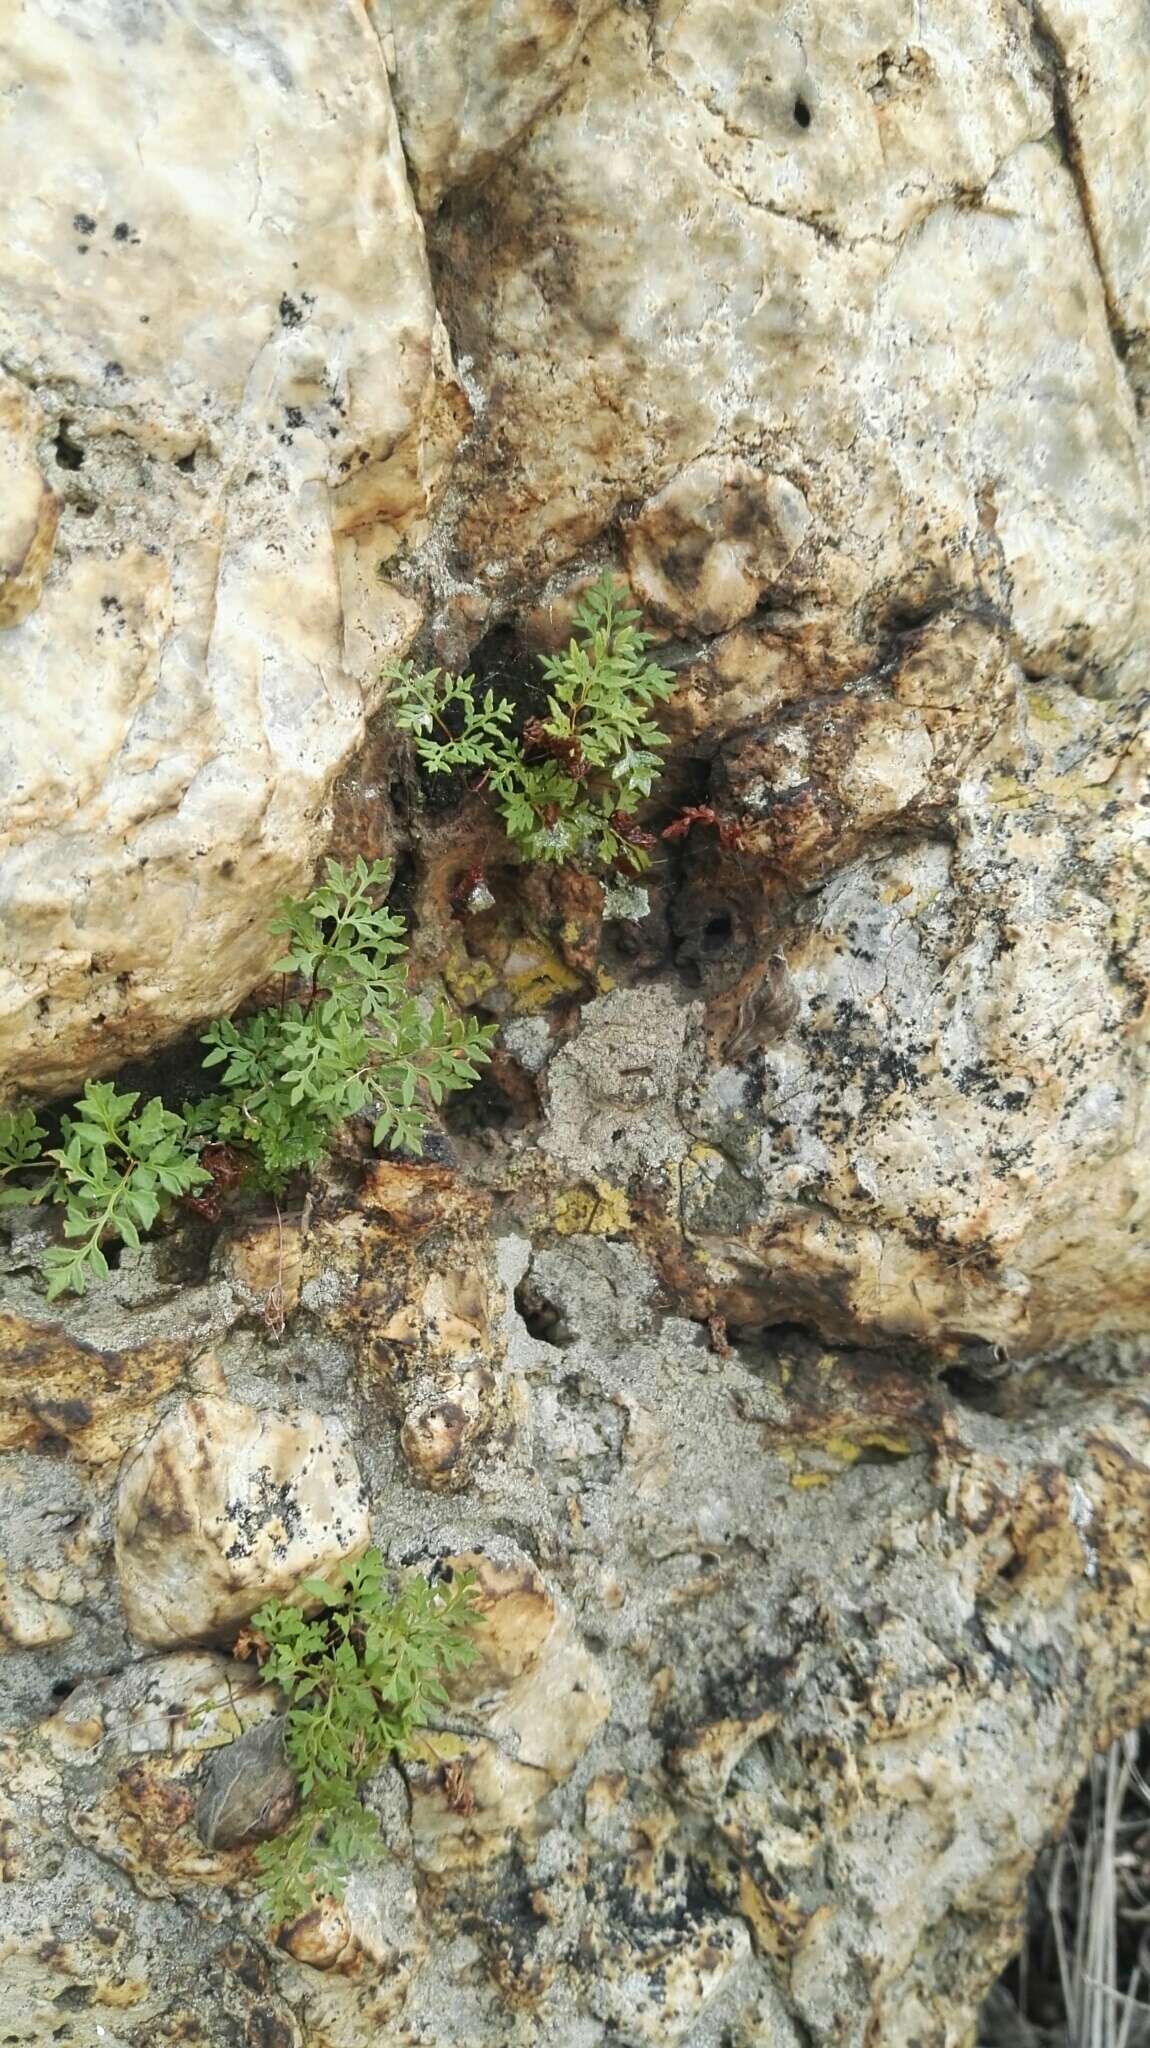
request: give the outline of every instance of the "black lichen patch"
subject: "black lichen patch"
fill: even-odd
[[[279,1525],[280,1533],[273,1543],[273,1555],[279,1560],[287,1555],[289,1543],[301,1533],[304,1523],[300,1504],[290,1481],[274,1481],[270,1468],[265,1466],[256,1471],[246,1500],[233,1499],[225,1504],[225,1515],[238,1531],[235,1539],[224,1555],[231,1563],[250,1557],[258,1538],[275,1523]]]

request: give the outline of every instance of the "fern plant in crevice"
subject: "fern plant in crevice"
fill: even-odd
[[[410,663],[394,665],[385,672],[396,723],[411,735],[421,768],[431,778],[462,770],[473,775],[475,788],[492,797],[509,838],[530,862],[615,867],[634,874],[647,867],[653,838],[637,824],[636,807],[650,795],[661,772],[660,752],[668,742],[651,713],[673,693],[674,676],[646,657],[650,637],[638,626],[639,613],[625,605],[623,588],[606,575],[581,596],[575,612],[576,631],[565,650],[539,660],[549,691],[545,716],[529,719],[517,735],[512,704],[489,689],[479,692],[474,675],[456,676],[435,668],[421,673]]]
[[[386,1853],[378,1825],[361,1797],[367,1780],[389,1761],[427,1760],[427,1721],[448,1702],[445,1680],[475,1658],[475,1580],[469,1572],[428,1579],[413,1575],[392,1588],[379,1552],[373,1549],[326,1580],[304,1579],[299,1592],[322,1609],[313,1617],[278,1599],[265,1604],[241,1633],[234,1654],[257,1659],[263,1677],[279,1686],[286,1704],[284,1751],[297,1780],[301,1804],[289,1828],[256,1847],[255,1858],[272,1923],[279,1924],[306,1910],[319,1896],[341,1896],[349,1871]]]
[[[153,1096],[137,1114],[138,1092],[116,1090],[112,1083],[88,1081],[79,1101],[61,1119],[61,1145],[43,1148],[48,1133],[31,1110],[0,1114],[0,1206],[27,1206],[49,1201],[63,1207],[65,1244],[50,1246],[41,1258],[49,1301],[66,1291],[84,1294],[89,1278],[107,1278],[106,1238],[138,1248],[141,1237],[179,1200],[206,1184],[211,1177],[189,1144],[187,1120]],[[32,1175],[30,1182],[11,1176]]]
[[[403,967],[403,921],[374,899],[390,879],[387,863],[358,860],[349,871],[328,861],[325,879],[304,901],[286,903],[271,924],[273,934],[286,940],[286,951],[271,970],[283,977],[280,1004],[245,1018],[217,1020],[205,1034],[206,1068],[218,1070],[218,1090],[187,1110],[190,1129],[244,1150],[255,1183],[277,1193],[293,1173],[319,1165],[339,1124],[370,1109],[374,1145],[420,1153],[429,1107],[438,1107],[449,1093],[471,1086],[484,1062],[494,1028],[407,995]]]
[[[155,1095],[139,1109],[140,1094],[89,1080],[79,1101],[60,1117],[60,1144],[45,1145],[50,1133],[31,1108],[0,1113],[0,1207],[50,1203],[63,1207],[64,1244],[49,1247],[41,1260],[50,1299],[108,1276],[107,1244],[136,1245],[181,1200],[215,1216],[220,1187],[240,1184],[279,1195],[293,1176],[318,1167],[346,1119],[369,1111],[374,1145],[419,1153],[428,1116],[451,1092],[471,1086],[486,1060],[493,1029],[407,994],[403,968],[403,923],[381,901],[391,876],[387,863],[357,860],[349,869],[329,860],[323,881],[303,900],[284,903],[270,926],[287,945],[274,970],[281,975],[280,1001],[246,1016],[213,1021],[204,1035],[205,1067],[215,1073],[215,1090],[175,1111]]]

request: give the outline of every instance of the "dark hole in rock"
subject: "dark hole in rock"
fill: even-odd
[[[1000,1399],[1003,1381],[1011,1376],[1009,1362],[1001,1347],[978,1344],[972,1345],[965,1355],[944,1367],[939,1376],[942,1383],[958,1403],[969,1408],[993,1412]]]
[[[70,1697],[75,1689],[75,1682],[67,1678],[56,1681],[51,1688],[51,1696],[54,1700],[62,1701]]]
[[[85,461],[86,451],[71,435],[69,430],[71,422],[65,419],[61,421],[54,442],[56,463],[60,466],[71,471],[79,470]]]
[[[734,935],[733,919],[728,911],[721,911],[710,916],[703,927],[702,939],[705,950],[713,954],[726,950]]]
[[[507,1094],[490,1074],[485,1072],[472,1088],[447,1098],[440,1113],[447,1132],[457,1137],[464,1138],[490,1131],[500,1132],[515,1120],[515,1108]]]
[[[800,94],[795,100],[793,108],[793,116],[796,124],[804,130],[810,127],[812,119],[812,113],[808,101]]]
[[[496,700],[508,699],[514,708],[513,730],[519,732],[527,718],[545,714],[548,695],[537,654],[525,648],[514,626],[505,623],[494,626],[480,639],[467,658],[447,665],[474,676],[477,697],[491,690]],[[441,812],[457,804],[478,779],[478,770],[468,770],[420,777],[426,806],[431,813]],[[444,722],[453,733],[461,728],[462,714],[458,704],[445,710]]]
[[[528,1332],[533,1338],[557,1348],[567,1348],[574,1340],[574,1334],[558,1306],[544,1294],[529,1272],[519,1284],[514,1295],[515,1306]]]
[[[391,881],[387,896],[388,908],[397,915],[402,916],[410,927],[415,915],[418,872],[416,860],[410,850],[404,850],[394,859]]]

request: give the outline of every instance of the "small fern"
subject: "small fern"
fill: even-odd
[[[51,1161],[51,1169],[37,1184],[0,1187],[0,1201],[7,1205],[51,1201],[64,1207],[64,1236],[74,1242],[48,1248],[42,1260],[49,1300],[68,1290],[83,1294],[90,1277],[105,1278],[109,1267],[101,1244],[111,1237],[133,1246],[177,1200],[208,1181],[209,1175],[188,1145],[186,1121],[153,1096],[137,1115],[138,1092],[118,1092],[111,1083],[88,1081],[80,1101],[61,1120],[63,1144],[41,1151],[41,1141],[47,1134],[29,1110],[0,1119],[0,1171],[32,1169]]]
[[[324,1608],[313,1620],[278,1599],[257,1611],[237,1643],[237,1655],[256,1655],[264,1677],[278,1685],[287,1702],[285,1752],[298,1781],[301,1803],[296,1820],[281,1834],[257,1846],[256,1859],[272,1921],[277,1925],[303,1911],[319,1896],[340,1896],[350,1869],[385,1853],[377,1823],[360,1801],[363,1783],[386,1762],[417,1756],[428,1717],[447,1702],[446,1678],[474,1659],[473,1631],[478,1622],[472,1574],[460,1573],[448,1580],[409,1577],[393,1590],[377,1549],[327,1580],[306,1579],[299,1590]]]
[[[206,1068],[219,1069],[217,1091],[174,1112],[155,1096],[138,1110],[139,1096],[93,1080],[61,1122],[62,1143],[45,1149],[48,1132],[31,1109],[0,1113],[0,1207],[50,1202],[63,1206],[66,1244],[49,1247],[42,1260],[49,1300],[108,1275],[105,1244],[115,1240],[133,1247],[181,1199],[211,1215],[218,1213],[220,1187],[241,1180],[277,1194],[293,1174],[319,1165],[341,1123],[365,1110],[373,1117],[373,1143],[419,1153],[429,1110],[476,1080],[494,1029],[407,996],[403,970],[403,923],[379,900],[391,876],[386,863],[357,860],[349,870],[329,860],[324,881],[303,900],[284,903],[270,929],[288,943],[275,971],[283,975],[280,1004],[240,1019],[217,1019],[204,1034]]]
[[[485,1060],[493,1028],[450,1013],[442,1003],[426,1008],[405,993],[403,922],[375,899],[391,878],[387,863],[359,860],[348,870],[329,860],[323,882],[304,901],[285,903],[270,929],[289,943],[273,971],[284,975],[282,1004],[240,1020],[217,1020],[205,1035],[206,1067],[220,1069],[220,1090],[188,1110],[190,1123],[207,1138],[242,1148],[251,1160],[254,1181],[277,1192],[292,1173],[319,1164],[337,1128],[351,1116],[371,1110],[374,1144],[420,1153],[429,1105],[439,1107],[447,1094],[471,1086]]]
[[[606,575],[584,594],[576,609],[576,632],[564,652],[540,660],[550,690],[546,717],[528,720],[520,737],[513,732],[513,706],[488,689],[480,696],[473,676],[454,676],[435,669],[419,674],[411,663],[391,666],[385,673],[397,724],[412,736],[420,764],[429,776],[474,769],[477,788],[491,792],[508,835],[529,860],[544,863],[590,863],[637,872],[648,865],[652,838],[636,824],[635,807],[649,796],[661,771],[660,751],[668,742],[650,713],[673,693],[674,677],[644,656],[650,637],[637,626],[638,612],[625,607],[623,588]]]

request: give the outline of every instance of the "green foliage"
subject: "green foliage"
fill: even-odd
[[[375,900],[390,879],[386,863],[358,861],[348,870],[329,860],[324,881],[303,901],[284,903],[270,927],[287,945],[275,970],[284,976],[281,1005],[238,1020],[218,1019],[205,1033],[206,1068],[219,1068],[217,1092],[175,1113],[153,1096],[137,1114],[138,1094],[93,1080],[61,1123],[61,1145],[45,1148],[48,1132],[31,1110],[0,1113],[0,1207],[49,1201],[63,1206],[65,1243],[44,1254],[49,1300],[68,1290],[83,1294],[90,1277],[107,1277],[106,1241],[116,1239],[133,1247],[172,1204],[214,1180],[198,1153],[208,1145],[232,1147],[244,1179],[277,1193],[294,1172],[319,1164],[341,1122],[369,1108],[375,1144],[420,1151],[428,1106],[473,1083],[494,1030],[406,996],[401,921]]]
[[[420,674],[408,663],[387,670],[396,722],[413,737],[419,762],[430,776],[471,768],[498,804],[507,834],[532,862],[592,862],[638,871],[647,865],[649,837],[635,828],[634,807],[650,794],[661,770],[659,751],[668,742],[649,713],[674,690],[673,676],[644,656],[650,638],[635,624],[640,614],[623,606],[621,587],[606,575],[582,597],[576,611],[577,632],[563,652],[542,659],[543,674],[550,687],[546,717],[528,721],[520,739],[510,730],[514,707],[488,690],[480,697],[473,676],[455,677],[434,669]]]
[[[153,1096],[137,1115],[138,1092],[118,1093],[111,1083],[89,1081],[72,1114],[62,1117],[62,1145],[42,1150],[41,1141],[47,1134],[29,1110],[0,1118],[0,1168],[31,1167],[52,1161],[52,1169],[36,1186],[3,1187],[0,1198],[5,1204],[51,1201],[64,1207],[64,1236],[76,1242],[49,1248],[43,1259],[49,1300],[69,1289],[83,1295],[90,1277],[106,1278],[108,1267],[101,1240],[112,1236],[134,1247],[172,1202],[210,1179],[188,1144],[185,1120]]]
[[[196,1130],[246,1150],[258,1184],[277,1191],[293,1172],[318,1165],[340,1123],[371,1107],[374,1144],[420,1152],[428,1102],[437,1107],[447,1094],[472,1085],[484,1060],[493,1029],[451,1014],[442,1003],[427,1009],[404,992],[402,921],[372,899],[390,877],[386,863],[358,860],[349,871],[329,860],[325,881],[302,902],[285,904],[270,928],[289,943],[275,968],[302,990],[276,1009],[239,1020],[218,1020],[205,1033],[206,1068],[220,1068],[219,1091],[189,1111]]]
[[[444,1679],[475,1657],[471,1634],[477,1622],[472,1575],[459,1573],[449,1582],[410,1577],[392,1591],[379,1552],[373,1549],[330,1581],[305,1579],[300,1590],[324,1609],[314,1620],[276,1599],[257,1611],[245,1636],[259,1654],[264,1676],[279,1686],[287,1701],[285,1750],[300,1785],[301,1809],[290,1829],[258,1847],[256,1854],[273,1922],[296,1916],[321,1894],[340,1895],[343,1879],[353,1865],[383,1853],[377,1824],[360,1802],[360,1787],[386,1761],[414,1757],[429,1714],[447,1703]]]
[[[40,1159],[42,1141],[49,1133],[38,1123],[34,1111],[28,1109],[18,1112],[0,1112],[0,1205],[26,1204],[29,1198],[26,1190],[19,1186],[9,1187],[4,1184],[9,1173],[34,1164]]]

